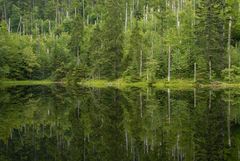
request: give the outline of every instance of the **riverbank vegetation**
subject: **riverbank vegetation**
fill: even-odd
[[[239,46],[240,36],[240,19],[239,0],[216,1],[206,0],[197,1],[193,0],[173,0],[169,1],[163,0],[153,0],[149,1],[143,0],[121,0],[117,1],[109,0],[76,0],[66,1],[62,0],[54,1],[23,0],[19,1],[11,0],[0,0],[0,80],[50,80],[54,82],[64,82],[74,84],[82,84],[96,86],[106,86],[145,86],[152,85],[157,87],[166,86],[186,86],[190,87],[200,84],[215,84],[216,80],[237,86],[240,81],[240,50]]]

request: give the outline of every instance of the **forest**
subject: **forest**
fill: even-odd
[[[234,0],[0,0],[0,80],[50,80],[54,81],[79,82],[83,80],[104,80],[111,81],[120,79],[129,82],[155,82],[161,80],[169,81],[183,79],[198,82],[227,81],[234,82],[240,81],[240,0]]]
[[[240,0],[0,0],[0,161],[53,161],[76,161],[80,160],[115,161],[234,161],[240,160],[240,4]]]

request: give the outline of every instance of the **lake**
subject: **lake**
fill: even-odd
[[[240,160],[240,90],[227,89],[223,90],[197,89],[179,90],[169,89],[159,90],[151,88],[145,89],[130,88],[125,90],[120,90],[112,88],[101,89],[73,87],[65,87],[57,85],[49,86],[21,86],[2,88],[0,90],[0,161],[7,161],[116,161],[233,161]]]

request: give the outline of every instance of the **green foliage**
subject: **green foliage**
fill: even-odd
[[[225,24],[224,19],[224,2],[221,0],[219,1],[204,0],[200,1],[197,9],[196,28],[195,35],[196,33],[196,58],[201,57],[199,58],[204,58],[208,68],[207,73],[205,69],[201,69],[205,67],[201,67],[200,66],[201,73],[206,73],[203,75],[207,75],[210,70],[214,71],[216,74],[216,78],[221,78],[221,72],[224,68],[226,63],[225,50],[226,44],[227,44],[224,40],[226,39],[225,34],[224,28]]]
[[[129,47],[128,52],[124,57],[124,64],[123,68],[126,68],[124,73],[124,77],[128,76],[131,78],[130,81],[138,81],[141,79],[140,75],[140,71],[145,68],[143,68],[144,61],[143,52],[143,37],[141,34],[140,28],[138,22],[136,22],[136,24],[131,34],[130,39],[130,43]],[[142,69],[140,69],[141,67],[142,65]]]
[[[75,56],[77,60],[77,65],[79,65],[80,61],[80,56],[82,53],[82,47],[83,43],[82,45],[83,37],[83,28],[84,30],[83,22],[82,18],[79,16],[77,16],[72,23],[71,30],[71,37],[69,42],[69,46],[71,51],[74,56],[75,54]]]
[[[193,79],[194,75],[194,64],[197,64],[196,74],[198,82],[205,82],[210,81],[210,70],[212,80],[220,80],[222,75],[221,73],[227,66],[228,62],[226,58],[227,54],[227,46],[228,26],[229,18],[232,17],[231,49],[232,65],[239,67],[239,17],[238,0],[217,1],[207,0],[203,0],[197,1],[187,0],[183,3],[170,1],[161,0],[115,1],[111,0],[107,1],[99,0],[95,1],[89,0],[80,1],[76,0],[68,1],[31,1],[23,0],[19,1],[9,0],[0,0],[0,7],[1,26],[0,31],[0,75],[1,79],[45,79],[50,78],[56,80],[71,79],[68,73],[74,73],[75,80],[77,81],[77,71],[83,68],[85,78],[100,79],[118,79],[122,77],[130,82],[145,81],[154,82],[155,80],[167,78],[169,71],[172,79]],[[78,80],[83,79],[81,73]]]
[[[89,73],[91,77],[95,79],[95,78],[100,79],[101,79],[101,66],[103,65],[103,61],[104,61],[101,55],[103,51],[102,46],[102,33],[101,29],[99,25],[97,25],[93,30],[92,34],[90,38],[89,55],[90,53],[89,59],[90,69],[90,73]]]
[[[121,64],[123,53],[123,23],[124,25],[123,16],[123,1],[112,1],[112,0],[106,2],[106,10],[105,21],[103,25],[103,31],[102,40],[103,52],[102,50],[101,56],[103,61],[101,66],[100,67],[101,76],[102,78],[111,79],[115,79],[120,77],[121,68]]]
[[[238,82],[240,81],[240,67],[236,66],[233,65],[230,69],[227,68],[222,71],[222,77],[223,77],[225,81]],[[230,73],[230,79],[229,76],[229,71]]]
[[[76,66],[72,69],[71,73],[67,76],[68,80],[70,83],[74,83],[74,84],[86,78],[87,76],[87,74],[88,72],[86,67],[81,65],[82,66]]]

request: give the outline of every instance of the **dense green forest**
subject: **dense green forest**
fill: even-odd
[[[144,81],[151,82],[162,79],[190,79],[195,81],[204,82],[215,80],[221,80],[240,81],[240,50],[239,46],[240,36],[240,0],[234,0],[112,0],[0,0],[0,80],[35,80],[50,79],[56,81],[69,81],[76,82],[85,79],[98,79],[115,80],[121,78],[130,82]]]

